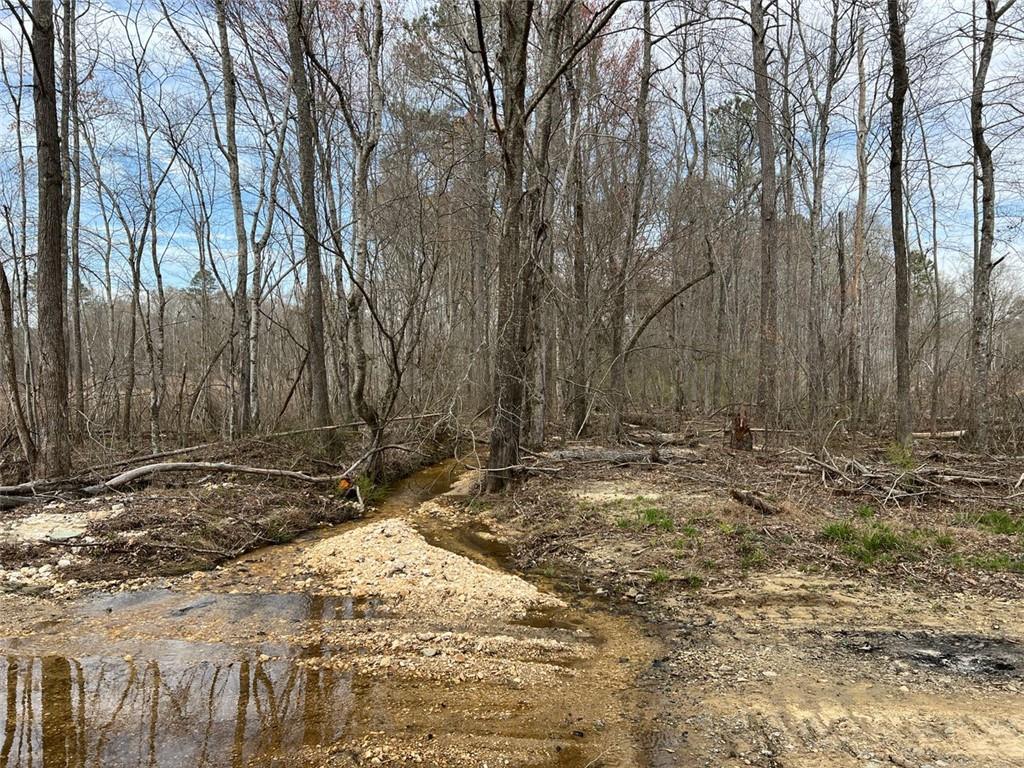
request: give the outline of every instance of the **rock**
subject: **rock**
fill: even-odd
[[[421,650],[421,655],[428,657],[435,657],[441,653],[438,649],[430,647],[426,647]]]
[[[58,560],[57,567],[60,568],[66,568],[70,566],[73,562],[68,558],[62,558]]]

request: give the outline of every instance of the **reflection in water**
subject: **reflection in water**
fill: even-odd
[[[100,768],[242,766],[252,761],[293,753],[300,747],[334,742],[341,736],[352,704],[352,686],[349,674],[297,666],[294,659],[262,661],[259,656],[199,662],[161,642],[160,650],[172,651],[144,661],[105,657],[0,657],[0,722],[3,738],[0,753],[1,768]]]
[[[133,625],[145,628],[144,635],[168,638],[193,635],[198,626],[208,629],[206,636],[217,636],[236,624],[254,620],[278,627],[312,626],[376,614],[377,606],[343,597],[325,597],[303,593],[182,593],[167,588],[94,595],[73,606],[75,615],[113,633],[110,640],[94,642],[69,655],[48,655],[36,644],[46,636],[2,639],[0,654],[0,768],[241,768],[245,766],[290,763],[302,747],[330,744],[342,738],[354,703],[352,674],[297,665],[297,659],[331,655],[331,649],[319,646],[296,648],[272,642],[244,652],[222,643],[169,639],[134,641],[120,630]],[[398,482],[376,513],[379,518],[401,513],[449,488],[457,465],[447,461]],[[305,547],[309,540],[336,534],[326,528],[287,545],[247,555],[250,575],[279,570],[282,551]]]

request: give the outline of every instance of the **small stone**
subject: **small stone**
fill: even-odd
[[[427,647],[421,650],[421,654],[426,657],[433,657],[438,656],[440,652],[437,648]]]

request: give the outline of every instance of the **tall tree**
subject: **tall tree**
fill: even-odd
[[[68,377],[64,327],[65,277],[62,249],[64,208],[55,75],[53,6],[51,0],[32,0],[32,32],[33,86],[38,176],[37,249],[36,289],[40,355],[39,378],[41,414],[38,468],[43,475],[64,475],[71,469],[68,410]]]
[[[292,88],[296,103],[298,156],[300,181],[299,217],[303,235],[306,272],[306,288],[305,305],[307,324],[308,365],[312,395],[312,419],[316,426],[330,425],[331,419],[327,386],[322,283],[322,271],[318,219],[316,206],[314,133],[316,129],[312,109],[312,102],[305,63],[303,28],[303,0],[288,0],[286,21],[291,73]]]
[[[499,35],[498,68],[501,78],[502,115],[499,126],[489,64],[483,60],[491,95],[492,111],[499,137],[502,161],[501,206],[501,226],[498,247],[498,327],[490,450],[486,487],[488,491],[498,491],[508,482],[519,459],[522,418],[526,348],[525,296],[532,267],[523,257],[522,240],[524,157],[526,133],[526,92],[528,48],[534,5],[532,1],[504,0],[499,4]],[[481,55],[485,55],[483,21],[479,0],[475,0],[474,7]]]
[[[894,336],[896,367],[896,439],[899,444],[909,447],[912,437],[912,411],[910,385],[910,273],[904,216],[903,163],[905,103],[909,83],[902,13],[899,0],[888,0],[888,30],[893,76],[891,103],[889,180],[891,227],[895,262],[895,295]]]
[[[759,357],[757,391],[757,401],[766,423],[773,420],[778,408],[777,376],[778,358],[778,337],[776,256],[777,248],[776,160],[770,85],[767,62],[765,17],[762,0],[751,0],[750,6],[756,123],[761,171],[760,208],[761,213],[760,258]]]
[[[611,281],[611,311],[610,316],[611,351],[609,433],[617,441],[622,437],[622,422],[626,396],[626,357],[628,353],[625,347],[626,289],[630,270],[636,258],[643,207],[645,203],[650,155],[650,129],[649,98],[652,73],[652,34],[650,1],[642,2],[642,20],[643,32],[638,94],[636,108],[636,167],[630,203],[629,219],[625,245],[621,255],[613,254],[610,261],[609,277]]]
[[[1016,0],[1007,0],[1001,6],[994,0],[985,0],[985,22],[982,34],[981,48],[973,80],[970,103],[970,121],[973,147],[980,173],[981,189],[981,219],[980,236],[974,260],[970,336],[971,390],[968,427],[972,443],[983,449],[988,441],[990,373],[992,356],[991,330],[992,316],[991,275],[995,265],[992,258],[995,234],[995,174],[991,147],[987,141],[984,117],[984,101],[987,78],[993,55],[997,34],[997,25],[1002,16],[1014,5]]]
[[[223,150],[227,162],[236,242],[236,284],[233,298],[232,353],[231,359],[233,392],[232,415],[232,434],[244,434],[248,429],[252,411],[250,378],[251,374],[248,284],[248,240],[242,199],[237,141],[237,86],[233,56],[230,49],[224,0],[214,0],[223,84],[223,96],[225,115],[225,139]]]

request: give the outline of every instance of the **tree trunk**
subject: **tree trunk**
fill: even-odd
[[[500,138],[502,154],[501,229],[498,247],[498,326],[490,449],[486,490],[490,492],[498,491],[506,485],[520,459],[525,357],[525,301],[532,265],[524,263],[521,239],[525,140],[526,129],[525,94],[527,75],[527,48],[533,11],[532,1],[504,0],[500,5],[500,46],[498,64],[502,79],[502,114],[504,121]]]
[[[644,0],[642,5],[643,37],[639,91],[636,108],[637,116],[637,159],[635,184],[632,195],[629,228],[627,234],[625,252],[614,266],[611,274],[613,291],[610,328],[612,341],[611,352],[610,401],[608,433],[612,439],[619,440],[623,435],[622,421],[626,400],[626,374],[625,319],[626,286],[629,270],[635,260],[642,212],[646,194],[650,149],[650,131],[649,96],[652,73],[652,37],[650,0]]]
[[[85,431],[85,411],[81,299],[82,287],[80,257],[81,181],[80,123],[78,101],[77,47],[76,30],[77,13],[75,0],[66,0],[64,8],[64,30],[63,99],[62,103],[64,168],[65,208],[67,215],[67,230],[70,236],[68,245],[67,262],[71,276],[71,313],[70,337],[72,353],[71,372],[74,401],[71,420],[72,434],[75,440],[81,440]]]
[[[53,9],[51,0],[32,0],[33,87],[38,170],[37,301],[40,364],[39,371],[41,406],[40,441],[37,467],[39,474],[53,476],[67,474],[71,466],[68,413],[67,358],[64,331],[64,267],[61,250],[62,244],[63,201],[60,144],[58,129],[54,53]]]
[[[15,346],[12,294],[5,268],[0,263],[0,324],[0,340],[2,340],[3,367],[8,391],[8,398],[15,421],[15,425],[24,458],[30,467],[36,463],[36,449],[21,400]],[[11,230],[9,217],[7,219],[9,231]]]
[[[984,122],[984,96],[988,71],[992,59],[996,36],[996,25],[1002,15],[1014,4],[1014,0],[1008,0],[1000,8],[995,0],[985,0],[985,23],[980,54],[973,81],[970,105],[971,131],[974,151],[980,171],[981,191],[981,222],[980,237],[974,260],[970,341],[971,381],[968,427],[975,448],[984,449],[989,441],[989,419],[990,375],[992,356],[992,313],[991,276],[994,265],[992,260],[995,232],[995,183],[992,150],[987,141]]]
[[[777,283],[775,262],[777,245],[775,150],[770,89],[766,58],[764,13],[761,0],[751,0],[752,53],[755,90],[756,123],[761,169],[760,209],[761,213],[760,247],[761,261],[759,323],[759,364],[757,390],[757,402],[766,425],[775,421],[778,409],[777,376]]]
[[[909,344],[910,322],[910,284],[909,265],[904,218],[903,172],[904,116],[905,100],[909,82],[903,28],[899,0],[888,0],[889,39],[893,71],[890,138],[891,144],[889,180],[892,236],[895,259],[896,296],[894,337],[896,365],[896,439],[899,444],[909,447],[912,441],[912,414],[910,384],[910,357]]]
[[[860,410],[859,341],[861,325],[861,310],[860,287],[866,240],[866,218],[868,195],[868,163],[867,142],[868,136],[867,113],[867,84],[865,68],[865,54],[863,28],[859,28],[857,37],[858,87],[856,126],[856,155],[858,180],[853,229],[852,255],[853,263],[849,290],[850,296],[849,301],[853,314],[848,325],[846,378],[849,408],[853,427],[858,423]]]
[[[225,115],[225,154],[228,167],[230,193],[233,211],[236,243],[236,283],[233,301],[232,335],[234,341],[231,360],[233,393],[231,435],[240,435],[248,431],[251,415],[251,401],[250,380],[251,374],[248,287],[248,244],[241,190],[236,132],[237,93],[233,58],[230,51],[225,12],[225,0],[214,0],[216,20],[218,29]]]
[[[302,31],[301,0],[289,0],[287,10],[287,28],[293,91],[295,96],[297,115],[297,141],[300,177],[300,221],[303,231],[306,271],[306,306],[309,358],[308,362],[312,399],[312,418],[315,426],[325,426],[331,422],[328,394],[324,338],[323,303],[319,232],[316,208],[314,135],[315,127],[308,81],[305,66]]]

